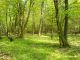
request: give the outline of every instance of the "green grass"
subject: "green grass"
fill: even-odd
[[[71,46],[70,48],[64,48],[66,49],[62,48],[59,48],[58,36],[57,38],[56,36],[52,38],[54,39],[52,41],[49,36],[40,36],[42,37],[34,36],[27,36],[27,38],[21,39],[14,39],[14,41],[12,42],[9,41],[7,37],[6,39],[6,37],[0,40],[0,54],[4,54],[3,53],[5,54],[2,56],[7,55],[7,57],[10,57],[10,60],[80,60],[80,37],[71,36],[70,35],[68,39],[69,43]],[[2,60],[4,59],[0,59],[1,60]],[[0,57],[2,57],[1,55]]]

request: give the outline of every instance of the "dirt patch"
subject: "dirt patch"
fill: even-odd
[[[9,54],[4,53],[0,53],[0,60],[11,60],[11,58]]]

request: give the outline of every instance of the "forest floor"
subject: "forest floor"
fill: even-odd
[[[49,36],[40,36],[42,37],[34,36],[27,36],[27,38],[21,39],[14,39],[14,41],[12,42],[9,41],[7,37],[6,39],[6,37],[0,40],[0,60],[80,60],[80,37],[74,36],[69,36],[68,38],[69,44],[72,46],[69,48],[59,48],[59,44],[58,37],[56,36],[53,37],[53,40],[51,40]]]

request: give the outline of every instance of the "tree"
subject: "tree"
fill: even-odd
[[[42,1],[41,4],[41,14],[39,26],[39,36],[40,36],[42,31],[43,25],[43,11],[44,5],[44,1]]]
[[[55,10],[56,13],[56,17],[55,15],[56,19],[57,27],[59,37],[60,47],[65,47],[69,46],[66,40],[65,39],[63,30],[59,17],[59,6],[58,2],[60,2],[58,0],[54,0],[54,4],[56,12]]]
[[[33,7],[32,10],[32,33],[34,36],[35,32],[35,20],[34,16],[35,18],[35,13],[34,6],[31,7]],[[33,6],[35,3],[36,2],[33,2]]]
[[[68,0],[65,0],[65,14],[64,27],[64,37],[66,44],[67,45],[68,45],[67,38],[68,26]]]

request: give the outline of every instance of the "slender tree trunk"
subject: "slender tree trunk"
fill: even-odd
[[[31,11],[31,7],[33,6],[33,1],[35,0],[30,0],[30,3],[28,12],[26,20],[23,27],[24,31],[27,26],[30,15]]]
[[[35,16],[34,18],[35,14],[34,5],[35,4],[33,0],[32,11],[32,33],[34,36],[35,32]]]
[[[25,6],[27,2],[27,0],[26,0],[24,4],[23,8],[22,10],[22,5],[20,3],[19,8],[19,19],[20,25],[19,23],[20,29],[20,35],[18,35],[22,38],[24,34],[25,29],[27,26],[30,15],[31,11],[31,7],[33,6],[33,0],[30,0],[29,10],[28,13],[26,21],[24,23],[24,16]],[[23,20],[20,18],[23,17]]]
[[[40,36],[42,31],[43,25],[43,11],[44,5],[44,1],[42,1],[41,6],[41,14],[39,27],[39,36]]]
[[[20,25],[21,29],[20,38],[23,38],[24,36],[24,21],[25,15],[24,17],[25,8],[27,1],[28,0],[25,0],[24,4],[25,5],[21,6],[21,14],[22,12],[21,17],[22,17],[21,22],[21,27]]]
[[[69,45],[67,41],[67,37],[68,27],[68,0],[65,0],[65,13],[66,11],[65,15],[64,26],[64,36],[65,42],[64,40],[65,44],[65,45]]]
[[[2,29],[1,22],[0,24],[0,40],[1,38],[1,34],[2,32],[1,27]]]
[[[7,17],[7,8],[6,10],[6,35],[8,38],[8,28]]]
[[[9,32],[12,33],[12,18],[10,14],[11,13],[10,10],[9,8],[9,29],[10,27]]]
[[[51,25],[52,29],[51,27],[51,41],[53,38],[53,19],[52,17]]]
[[[33,11],[33,14],[32,18],[33,16],[32,23],[32,33],[34,36],[35,30],[35,21],[34,17],[34,13]]]
[[[19,34],[20,32],[19,37],[22,38],[23,38],[23,31],[22,20],[22,13],[23,15],[22,10],[22,6],[23,8],[21,1],[19,1],[18,6],[19,7],[18,10],[19,8],[18,12],[19,10],[18,16],[19,20],[18,24],[19,22]]]

